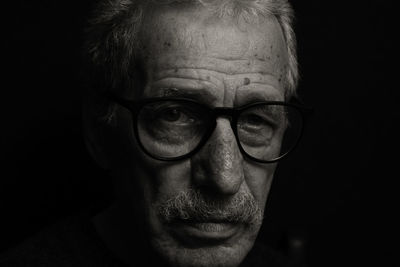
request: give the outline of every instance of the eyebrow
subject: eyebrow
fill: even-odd
[[[240,106],[256,102],[273,101],[285,101],[278,96],[280,95],[273,94],[263,91],[253,91],[249,90],[249,92],[245,94],[237,95],[236,95],[234,103]]]
[[[212,70],[212,71],[229,75],[250,73],[259,72],[263,74],[270,74],[269,72],[265,72],[265,62],[258,60],[252,60],[253,64],[249,64],[249,60],[245,59],[234,59],[205,57],[204,58],[185,56],[174,56],[171,62],[171,57],[167,57],[159,59],[160,63],[163,67],[162,69],[174,69],[178,64],[182,68],[186,68],[190,69],[194,68],[192,62],[195,61],[197,65],[196,66],[197,69],[201,69]]]
[[[201,103],[208,104],[210,104],[216,101],[217,101],[217,97],[209,91],[204,89],[183,88],[167,87],[165,88],[160,88],[159,95],[161,97],[179,97],[191,99],[195,100]]]

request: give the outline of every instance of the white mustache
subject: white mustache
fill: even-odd
[[[189,222],[227,222],[234,223],[257,224],[262,222],[262,212],[253,196],[249,193],[245,192],[239,192],[234,196],[228,199],[211,198],[196,190],[191,189],[180,193],[175,197],[161,203],[156,203],[156,207],[159,217],[165,222],[170,223],[177,220],[183,220]]]

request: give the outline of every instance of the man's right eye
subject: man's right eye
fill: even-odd
[[[176,109],[171,109],[161,114],[161,116],[160,117],[165,120],[171,122],[179,120],[179,119],[181,115],[180,111]]]
[[[157,112],[155,119],[157,119],[170,123],[176,123],[183,124],[194,123],[195,119],[193,115],[186,111],[182,110],[178,108],[167,108],[166,109],[162,109],[162,110]]]
[[[148,118],[149,122],[157,123],[161,126],[173,127],[184,126],[190,126],[195,125],[201,122],[201,111],[195,109],[195,108],[188,105],[184,105],[180,103],[166,103],[168,104],[155,105],[146,110],[147,115],[144,115]]]

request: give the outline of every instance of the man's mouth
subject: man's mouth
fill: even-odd
[[[201,221],[202,222],[192,221],[180,220],[175,222],[171,225],[172,231],[177,238],[188,245],[196,246],[216,244],[226,242],[237,234],[243,226],[242,224],[224,221],[211,221],[207,222]]]

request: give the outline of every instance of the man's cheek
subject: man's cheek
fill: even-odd
[[[261,164],[250,162],[245,162],[243,166],[245,175],[245,180],[248,187],[250,191],[254,197],[258,202],[262,209],[267,199],[273,178],[275,171],[276,167],[276,163],[270,164]]]
[[[171,163],[169,162],[163,162],[145,157],[141,164],[137,164],[135,174],[142,184],[143,190],[149,194],[151,202],[156,202],[169,199],[175,196],[180,192],[188,190],[191,186],[191,181],[190,172],[191,166],[189,160]]]

